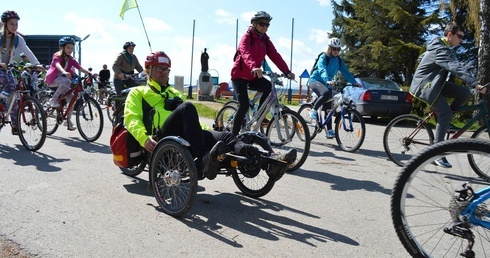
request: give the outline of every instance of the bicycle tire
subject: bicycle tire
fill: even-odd
[[[302,104],[299,109],[298,112],[303,118],[305,121],[307,123],[310,135],[310,140],[313,140],[316,136],[321,130],[317,127],[317,121],[316,121],[310,117],[310,111],[312,110],[313,106],[312,104]]]
[[[104,124],[104,119],[101,107],[96,100],[91,97],[85,96],[85,102],[79,99],[75,105],[76,115],[76,120],[77,128],[82,138],[89,142],[92,142],[98,139],[102,133],[103,128]]]
[[[414,136],[417,138],[408,139],[408,137],[422,121],[422,119],[416,116],[408,114],[404,114],[397,117],[388,123],[383,135],[383,146],[388,158],[396,164],[402,166],[411,158],[420,151],[433,143],[434,137],[432,130],[428,124],[421,124],[421,130]]]
[[[468,154],[477,155],[485,159],[490,159],[490,141],[466,138],[440,142],[424,149],[410,160],[402,169],[395,182],[391,197],[391,213],[393,225],[399,239],[409,254],[415,257],[458,257],[465,251],[464,244],[468,241],[451,233],[458,229],[468,237],[470,230],[475,239],[473,247],[474,257],[482,257],[490,252],[484,249],[490,247],[489,229],[477,225],[478,221],[472,221],[473,218],[482,218],[488,222],[488,214],[489,200],[487,199],[473,210],[469,217],[461,215],[463,211],[473,200],[457,199],[463,196],[457,193],[467,181],[476,193],[482,189],[488,188],[488,183],[477,176],[469,166],[467,158]],[[443,168],[433,165],[432,161],[443,156],[454,165],[451,169]],[[466,221],[464,224],[459,221],[464,217]]]
[[[142,173],[145,169],[147,165],[148,162],[144,160],[141,161],[141,162],[134,166],[129,168],[125,168],[119,167],[122,173],[127,176],[131,177],[135,177]]]
[[[237,108],[231,105],[226,106],[225,104],[219,111],[216,117],[214,124],[214,130],[219,131],[225,131],[232,132],[233,128],[234,118],[235,113],[237,112]]]
[[[490,182],[490,159],[479,159],[475,156],[471,154],[468,154],[468,160],[471,167],[474,171],[477,174],[482,178],[487,181]],[[471,138],[480,139],[490,140],[487,127],[484,125],[480,127],[472,134]]]
[[[117,109],[117,101],[113,99],[118,95],[114,94],[110,94],[106,102],[106,112],[110,122],[114,124],[114,114]]]
[[[358,150],[362,145],[364,141],[366,132],[365,122],[361,114],[357,110],[351,109],[347,109],[343,117],[339,112],[335,118],[335,136],[337,143],[342,150],[349,152],[354,152]]]
[[[297,150],[297,157],[296,162],[286,171],[291,172],[297,170],[303,165],[307,158],[310,150],[310,145],[311,143],[309,130],[305,120],[296,112],[288,109],[286,110],[282,110],[279,116],[282,118],[278,122],[274,116],[269,123],[266,130],[266,134],[270,141],[271,147],[276,151],[282,151],[286,152],[293,147]],[[282,135],[288,136],[284,138]]]
[[[57,130],[59,126],[62,119],[60,110],[57,108],[52,108],[49,104],[50,96],[44,96],[40,101],[46,116],[46,135],[50,135],[54,134]]]
[[[176,217],[183,215],[190,209],[197,193],[197,170],[190,151],[184,146],[174,140],[168,140],[164,139],[159,141],[151,157],[150,164],[150,180],[156,200],[164,213]]]
[[[29,96],[23,96],[22,105],[19,105],[18,113],[17,117],[18,135],[21,142],[26,149],[32,151],[36,151],[40,149],[43,145],[46,139],[46,128],[47,130],[46,121],[46,116],[42,106],[36,98]]]
[[[233,169],[232,173],[232,177],[235,184],[242,193],[246,196],[253,198],[258,198],[263,196],[270,192],[275,184],[276,180],[268,176],[266,171],[262,169],[256,176],[252,177],[248,177],[241,173],[237,169]],[[271,150],[270,146],[265,139],[263,139],[257,136],[251,135],[251,137],[247,137],[248,140],[243,142],[253,145],[263,152],[270,152]]]

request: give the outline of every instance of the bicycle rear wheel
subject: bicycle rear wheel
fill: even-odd
[[[365,122],[361,114],[356,110],[351,109],[349,110],[345,110],[345,114],[342,116],[339,112],[335,118],[335,137],[339,147],[345,151],[350,152],[354,152],[360,148],[365,138]]]
[[[471,248],[475,255],[465,257],[486,257],[490,252],[490,231],[488,227],[488,218],[490,203],[488,196],[479,203],[474,202],[477,198],[471,194],[468,188],[463,186],[470,186],[477,195],[484,189],[488,190],[489,184],[474,173],[467,160],[467,155],[471,154],[479,159],[490,159],[490,142],[472,139],[457,139],[437,143],[423,150],[412,159],[404,166],[395,183],[391,198],[391,213],[395,231],[406,250],[414,257],[459,257],[463,252],[467,256],[470,252],[466,250],[474,237],[474,244]],[[454,166],[449,169],[439,167],[432,164],[434,160],[444,156]],[[485,227],[481,222],[487,223]],[[487,173],[490,169],[486,167]]]
[[[106,112],[108,117],[112,124],[113,123],[114,125],[114,112],[116,111],[117,107],[117,101],[113,98],[116,98],[116,94],[112,94],[107,98],[106,105]]]
[[[61,113],[58,108],[52,108],[49,104],[50,96],[43,96],[45,97],[41,98],[40,102],[46,115],[46,135],[50,135],[54,134],[57,130],[62,120]]]
[[[23,104],[19,106],[17,118],[17,123],[19,135],[20,140],[26,149],[32,151],[36,151],[40,149],[43,145],[45,141],[46,137],[46,118],[45,113],[41,104],[33,97],[27,96],[23,96]]]
[[[394,118],[386,127],[383,137],[383,143],[384,149],[390,160],[392,160],[397,165],[402,166],[412,157],[423,149],[432,144],[434,140],[434,136],[432,131],[428,124],[422,122],[420,118],[416,116],[407,114]]]
[[[480,156],[475,156],[471,154],[468,154],[468,160],[470,164],[470,165],[475,172],[477,174],[482,178],[487,181],[490,182],[490,159],[482,159],[478,157]],[[486,126],[482,126],[476,130],[471,137],[472,138],[482,139],[485,140],[490,141],[488,130]]]
[[[79,100],[76,106],[76,121],[78,130],[81,136],[87,141],[92,142],[98,139],[102,133],[103,127],[103,114],[100,106],[94,98],[90,97],[85,97],[85,101]]]
[[[235,106],[231,105],[226,105],[221,108],[216,117],[214,124],[214,130],[219,131],[227,131],[232,132],[234,120],[235,112],[236,114],[237,109]]]
[[[271,120],[267,127],[266,134],[270,140],[270,144],[274,151],[286,152],[290,149],[293,148],[297,150],[297,158],[295,163],[287,171],[291,172],[296,170],[302,166],[306,160],[310,150],[310,142],[311,144],[309,129],[305,120],[296,112],[288,109],[286,110],[282,110],[278,120],[274,117]]]

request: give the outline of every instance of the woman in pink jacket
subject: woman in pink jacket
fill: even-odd
[[[261,65],[262,67],[266,54],[270,59],[278,68],[283,73],[288,75],[290,79],[294,79],[295,75],[289,69],[286,63],[277,51],[266,33],[270,24],[272,18],[267,12],[258,11],[251,20],[251,25],[242,37],[236,53],[234,65],[231,71],[231,78],[234,90],[239,103],[238,109],[235,115],[232,134],[238,135],[240,131],[245,115],[249,107],[248,89],[255,90],[263,93],[259,103],[259,108],[271,92],[271,85],[270,81],[263,77]]]

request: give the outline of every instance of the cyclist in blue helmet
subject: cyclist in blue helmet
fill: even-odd
[[[80,66],[80,65],[72,55],[76,41],[70,37],[62,37],[59,41],[59,46],[60,50],[53,55],[52,61],[46,75],[45,82],[50,87],[58,87],[49,102],[52,107],[58,107],[59,105],[57,100],[60,95],[70,89],[71,81],[72,78],[75,74],[73,68],[75,68],[87,74],[92,75],[89,71]],[[72,110],[67,110],[67,126],[68,130],[76,130],[71,119]],[[68,103],[73,95],[73,94],[67,98]]]
[[[10,95],[18,88],[12,74],[7,71],[7,65],[14,63],[14,57],[19,55],[19,53],[24,53],[31,64],[39,64],[38,60],[30,49],[28,48],[24,39],[17,31],[20,18],[16,11],[8,10],[1,14],[1,21],[3,25],[0,34],[0,92],[3,92],[3,95]],[[15,102],[11,115],[12,134],[16,135],[18,134],[17,123],[17,116],[18,104]]]

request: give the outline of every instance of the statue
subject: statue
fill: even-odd
[[[207,72],[209,69],[208,62],[209,56],[206,51],[207,51],[207,48],[204,48],[204,52],[201,55],[201,68],[202,66],[201,71],[203,72]]]

